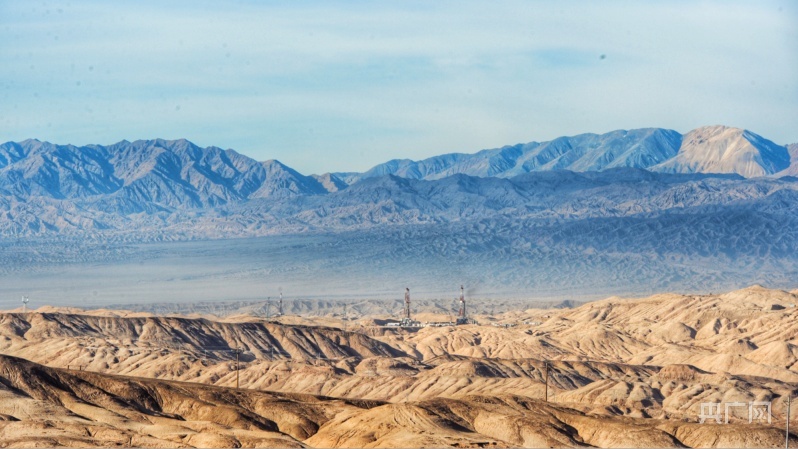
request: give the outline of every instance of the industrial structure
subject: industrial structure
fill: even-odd
[[[277,316],[283,316],[284,313],[283,308],[283,294],[281,288],[279,294],[278,312]]]
[[[466,312],[466,306],[464,292],[464,288],[461,284],[460,291],[460,295],[459,300],[460,306],[457,319],[455,324],[466,324],[465,321],[467,319]]]
[[[464,286],[460,285],[459,307],[456,319],[450,315],[450,321],[442,322],[430,322],[422,323],[413,319],[411,313],[411,309],[410,288],[405,289],[403,313],[400,322],[391,322],[384,325],[386,327],[420,328],[423,327],[438,327],[473,324],[480,324],[468,316],[464,290]]]
[[[404,327],[422,327],[421,323],[412,319],[411,315],[411,311],[410,304],[411,304],[409,287],[405,290],[404,303],[404,315],[402,319],[399,324],[399,326]]]
[[[411,303],[410,296],[410,292],[409,287],[407,287],[405,292],[404,301],[404,318],[408,320],[412,319],[411,318],[410,303]]]
[[[464,287],[465,286],[461,285],[460,290],[459,303],[460,305],[457,318],[456,317],[455,325],[478,324],[475,320],[468,318],[467,314],[465,297],[464,292]]]

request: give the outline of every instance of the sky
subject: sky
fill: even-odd
[[[671,128],[683,133],[700,126],[721,124],[749,129],[779,144],[798,142],[798,5],[791,1],[613,1],[591,2],[545,1],[406,1],[364,2],[342,1],[134,1],[0,1],[0,142],[35,138],[61,144],[111,144],[124,139],[185,138],[201,146],[229,147],[258,160],[277,159],[305,174],[338,171],[361,171],[393,158],[419,159],[449,152],[471,152],[524,142],[549,140],[564,135],[650,127]]]

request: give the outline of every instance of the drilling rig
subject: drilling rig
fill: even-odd
[[[404,299],[404,318],[408,320],[411,320],[410,304],[410,293],[409,288],[406,288]]]
[[[456,325],[477,324],[474,320],[468,318],[466,308],[466,303],[464,293],[464,287],[465,286],[461,285],[460,290],[459,304],[460,304],[458,315],[455,322]]]
[[[410,293],[409,288],[406,288],[404,298],[404,308],[402,320],[400,322],[400,326],[407,327],[411,326],[412,322],[411,314],[410,309]]]
[[[466,305],[464,293],[464,287],[462,284],[460,288],[459,305],[459,309],[457,318],[455,324],[458,325],[468,324],[467,314],[466,309]]]

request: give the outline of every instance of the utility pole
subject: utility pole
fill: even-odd
[[[545,402],[548,402],[548,387],[549,369],[549,365],[548,361],[544,361],[545,369],[545,389],[544,398]]]
[[[789,428],[790,424],[791,404],[791,397],[792,393],[791,391],[787,397],[787,412],[786,419],[785,442],[785,449],[788,449],[789,445]]]
[[[241,351],[241,350],[238,346],[234,351],[236,355],[236,387],[238,390],[239,386],[239,359]]]

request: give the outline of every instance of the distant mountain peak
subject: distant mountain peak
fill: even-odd
[[[744,177],[798,175],[798,145],[780,146],[751,131],[722,125],[699,127],[683,135],[673,130],[653,128],[614,131],[603,134],[588,133],[561,137],[548,141],[503,146],[474,153],[450,153],[421,160],[395,159],[376,166],[364,173],[329,173],[306,176],[275,159],[259,162],[233,150],[216,147],[202,148],[186,139],[123,140],[113,145],[59,145],[31,138],[18,143],[10,142],[0,145],[0,199],[11,197],[22,200],[33,198],[93,200],[108,210],[118,210],[126,213],[157,210],[213,207],[258,198],[289,198],[339,192],[368,178],[386,178],[381,181],[400,186],[405,179],[436,180],[456,175],[476,177],[509,178],[528,173],[565,170],[584,173],[626,168],[672,173],[715,173],[738,174]]]
[[[754,177],[772,175],[790,167],[790,156],[786,147],[778,145],[748,130],[720,125],[696,128],[684,135],[679,152],[672,158],[651,168],[656,171],[683,173],[736,173],[746,177]]]
[[[376,176],[392,174],[415,179],[437,179],[459,173],[484,177],[510,177],[529,172],[553,170],[596,171],[617,167],[647,168],[670,158],[677,153],[681,140],[681,135],[675,131],[655,128],[632,130],[618,130],[603,134],[588,133],[557,138],[547,142],[531,142],[484,150],[472,154],[452,153],[417,161],[397,159],[378,165],[357,177],[350,177],[349,182]]]
[[[215,147],[201,148],[186,139],[169,140],[158,138],[149,140],[123,141],[109,146],[91,145],[80,147],[69,145],[57,145],[32,139],[17,143],[10,142],[0,145],[0,193],[6,192],[19,198],[40,197],[46,198],[99,201],[106,208],[117,209],[126,213],[163,208],[191,208],[213,206],[265,196],[288,196],[327,193],[315,179],[300,174],[278,161],[259,162],[230,150],[225,150]]]
[[[261,164],[265,167],[278,167],[284,169],[288,169],[288,167],[277,159],[271,159],[261,162]]]
[[[433,180],[459,173],[483,177],[510,177],[529,172],[553,170],[569,170],[578,172],[599,171],[621,167],[628,167],[675,173],[735,173],[747,177],[774,175],[790,167],[790,156],[784,148],[750,131],[722,125],[712,125],[695,129],[683,135],[673,130],[654,128],[617,130],[602,134],[587,133],[561,137],[545,142],[532,142],[482,150],[473,154],[451,153],[420,160],[396,159],[380,164],[361,174],[346,174],[346,183],[351,184],[367,178],[392,174],[407,178]]]

